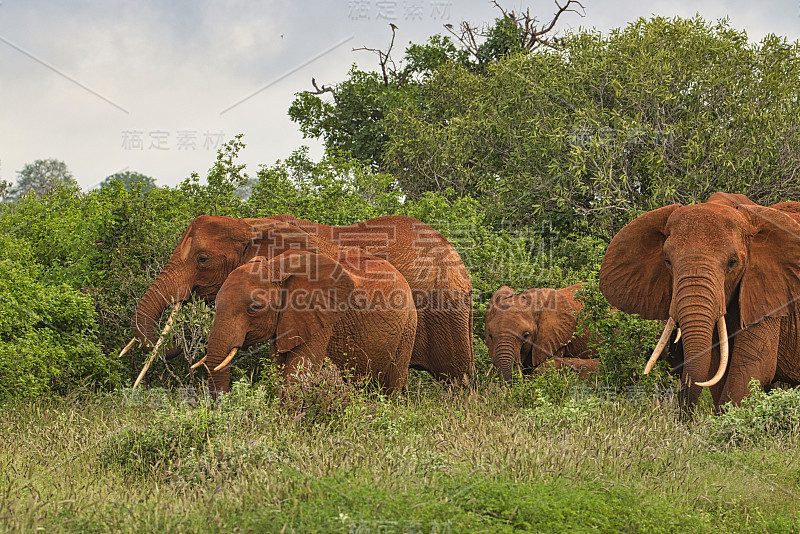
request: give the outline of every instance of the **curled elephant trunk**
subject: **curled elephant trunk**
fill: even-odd
[[[160,316],[167,308],[188,298],[190,292],[189,288],[180,289],[181,285],[174,282],[172,272],[165,269],[147,291],[138,304],[134,319],[134,334],[141,343],[142,349],[148,353],[158,341],[158,337],[155,327]],[[173,348],[168,350],[167,357],[171,357],[180,352],[180,349]]]
[[[706,294],[695,290],[694,295],[704,295],[703,298],[693,298],[691,304],[677,310],[676,317],[681,327],[684,352],[684,366],[682,372],[682,407],[687,410],[695,405],[703,387],[716,384],[724,374],[724,368],[716,373],[713,378],[709,380],[713,373],[712,364],[712,353],[714,334],[715,329],[720,330],[720,334],[727,338],[727,331],[724,325],[724,316],[707,304],[716,302],[712,295]],[[719,366],[727,368],[727,339]]]

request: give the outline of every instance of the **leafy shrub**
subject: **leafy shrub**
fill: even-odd
[[[757,379],[750,382],[750,396],[742,400],[740,407],[734,407],[728,404],[724,413],[711,420],[712,429],[715,440],[721,443],[736,445],[752,444],[765,440],[800,435],[800,389],[776,389],[768,393],[760,388]]]
[[[32,397],[51,391],[64,392],[70,383],[88,380],[116,385],[120,383],[120,372],[114,361],[105,358],[97,344],[97,325],[95,311],[91,299],[66,285],[42,281],[44,268],[34,260],[32,251],[25,241],[5,236],[0,239],[0,302],[0,401],[15,397]]]
[[[590,346],[596,350],[601,361],[601,376],[606,385],[621,392],[633,385],[656,386],[668,386],[671,380],[662,357],[649,375],[643,375],[644,367],[663,330],[663,326],[660,322],[641,319],[638,315],[631,315],[611,308],[607,301],[600,291],[597,277],[594,273],[584,284],[584,290],[575,297],[584,305],[578,317],[578,331],[590,333]]]
[[[183,457],[186,450],[197,451],[204,449],[207,443],[220,430],[219,415],[211,408],[203,406],[195,410],[176,410],[173,406],[169,405],[154,414],[150,424],[144,428],[128,428],[115,435],[106,446],[104,457],[109,465],[120,465],[128,473],[136,476],[161,475],[171,470]]]
[[[508,397],[521,409],[531,409],[539,405],[542,401],[556,405],[562,405],[573,397],[577,387],[581,384],[573,370],[552,368],[545,370],[540,374],[512,381],[508,390]]]

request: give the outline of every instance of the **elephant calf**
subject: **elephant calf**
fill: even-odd
[[[216,298],[217,308],[204,361],[209,371],[211,388],[214,393],[229,391],[230,363],[237,350],[271,339],[273,356],[287,381],[297,381],[300,369],[313,372],[319,369],[325,356],[342,369],[351,370],[356,377],[370,377],[378,381],[388,393],[406,386],[417,322],[417,313],[407,281],[390,263],[355,248],[341,248],[336,259],[307,251],[287,251],[270,260],[258,257],[233,271],[224,282]]]
[[[583,305],[574,298],[575,292],[583,287],[578,284],[561,289],[539,288],[530,289],[518,295],[509,286],[503,286],[494,293],[486,313],[486,342],[491,360],[503,379],[510,380],[514,366],[519,367],[522,373],[531,374],[546,367],[567,367],[583,369],[582,376],[587,376],[588,372],[597,370],[597,361],[592,359],[596,355],[588,346],[588,335],[576,336],[577,320],[576,315]],[[545,363],[551,356],[566,357],[556,362]]]

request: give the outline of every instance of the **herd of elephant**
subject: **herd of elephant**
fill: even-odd
[[[181,304],[193,297],[216,301],[216,312],[205,357],[193,365],[207,368],[210,388],[215,394],[229,389],[231,363],[237,351],[271,339],[272,356],[287,381],[296,380],[300,372],[314,372],[326,358],[358,377],[372,377],[388,392],[404,389],[410,368],[425,370],[437,378],[466,384],[474,374],[472,285],[466,268],[452,244],[436,230],[413,218],[401,216],[380,217],[349,226],[328,226],[284,215],[257,219],[200,216],[190,224],[162,272],[139,301],[134,320],[135,337],[126,349],[138,340],[151,357],[137,381],[137,385],[164,338],[154,328],[163,311],[173,306],[167,329]],[[800,384],[800,202],[783,202],[766,208],[739,194],[715,193],[706,202],[687,206],[673,204],[642,214],[612,237],[599,272],[600,290],[616,309],[663,322],[665,329],[646,368],[647,373],[666,347],[672,370],[681,376],[681,409],[692,409],[704,387],[709,387],[716,413],[729,401],[736,405],[748,394],[750,381]],[[520,294],[505,285],[493,295],[486,314],[486,342],[493,365],[503,379],[511,380],[515,372],[533,374],[546,367],[570,367],[585,375],[598,369],[586,336],[576,334],[577,285],[561,289],[531,289]]]

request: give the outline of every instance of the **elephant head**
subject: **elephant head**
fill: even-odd
[[[728,370],[729,339],[770,317],[780,317],[792,313],[794,296],[800,294],[798,271],[800,264],[800,226],[791,217],[777,210],[756,205],[744,196],[715,193],[706,203],[684,206],[674,204],[643,214],[623,228],[612,240],[603,259],[600,272],[600,289],[612,305],[627,313],[637,313],[645,319],[668,320],[659,348],[663,348],[670,333],[677,325],[682,331],[684,362],[682,373],[682,408],[687,409],[694,405],[703,387],[711,386],[717,408],[728,400],[738,403],[747,393],[747,380],[725,381],[725,375]],[[758,347],[742,342],[735,353],[744,359],[759,360]],[[658,349],[649,366],[656,360]]]
[[[511,380],[515,365],[530,372],[570,342],[576,329],[576,313],[580,306],[572,299],[575,286],[561,290],[551,289],[530,289],[518,295],[509,287],[503,286],[493,296],[486,313],[486,341],[492,363],[504,380]]]
[[[288,251],[270,260],[259,257],[233,271],[224,283],[217,296],[216,313],[209,339],[207,354],[203,361],[209,369],[212,391],[228,391],[230,379],[230,363],[237,350],[274,338],[274,352],[283,353],[294,349],[325,328],[334,324],[345,312],[354,287],[354,280],[341,264],[326,256],[305,251]]]
[[[260,255],[272,257],[290,248],[318,250],[316,238],[285,222],[272,219],[245,219],[215,216],[199,216],[190,224],[163,270],[141,299],[136,310],[134,324],[136,335],[146,349],[152,346],[156,340],[155,325],[162,312],[173,303],[178,303],[188,300],[192,295],[212,302],[229,273],[253,257]]]

